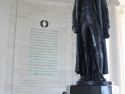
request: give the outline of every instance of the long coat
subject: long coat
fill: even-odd
[[[103,27],[105,25],[106,25],[110,27],[109,18],[108,9],[107,5],[106,0],[92,0],[93,2],[94,9],[96,13],[97,15],[98,13],[98,18],[101,30],[101,32],[100,30],[102,36],[104,36],[102,35],[106,32],[105,31]],[[80,33],[77,33],[77,43],[76,47],[77,45],[76,58],[76,65],[75,72],[78,74],[86,74],[86,71],[84,67],[85,65],[83,58],[81,55],[82,53],[81,54],[81,49],[84,49],[82,48],[81,48],[80,37]],[[77,25],[79,26],[80,22],[79,23],[80,13],[80,9],[81,5],[80,5],[82,0],[75,0],[73,12],[72,17],[72,25],[73,27]],[[105,39],[106,38],[102,37],[102,42],[101,45],[102,43],[103,58],[104,59],[103,62],[103,74],[108,74],[108,66],[107,57],[106,46]],[[78,30],[80,30],[79,28]],[[92,60],[91,62],[93,62]]]

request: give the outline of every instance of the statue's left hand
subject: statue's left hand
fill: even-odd
[[[104,25],[103,30],[104,34],[103,32],[104,36],[105,40],[106,39],[110,37],[109,32],[109,26],[108,25]]]
[[[72,27],[72,31],[77,34],[78,32],[78,25],[76,25]]]

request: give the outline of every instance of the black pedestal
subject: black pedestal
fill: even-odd
[[[114,94],[112,93],[112,89],[113,83],[112,82],[102,81],[78,81],[76,82],[72,85],[67,87],[67,94]]]

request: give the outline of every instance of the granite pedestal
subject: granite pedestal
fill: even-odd
[[[119,94],[119,88],[117,86],[113,86],[115,85],[111,82],[103,81],[76,81],[78,82],[74,82],[73,85],[69,86],[67,86],[67,94]]]

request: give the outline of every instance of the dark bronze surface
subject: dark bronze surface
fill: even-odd
[[[75,71],[76,73],[81,75],[81,79],[84,81],[106,81],[106,80],[103,76],[104,74],[108,74],[108,67],[107,56],[105,39],[110,37],[108,31],[110,27],[109,20],[108,8],[107,5],[106,0],[75,0],[73,12],[72,17],[72,24],[73,24],[72,28],[73,32],[77,34],[77,45],[76,62],[76,66]]]
[[[74,86],[68,86],[67,89],[67,94],[114,94],[113,91],[113,86],[79,86],[81,85],[77,86],[73,85]]]
[[[113,82],[103,81],[85,81],[79,80],[81,81],[77,81],[73,83],[73,85],[77,85],[86,86],[105,86],[114,85],[114,83]]]

